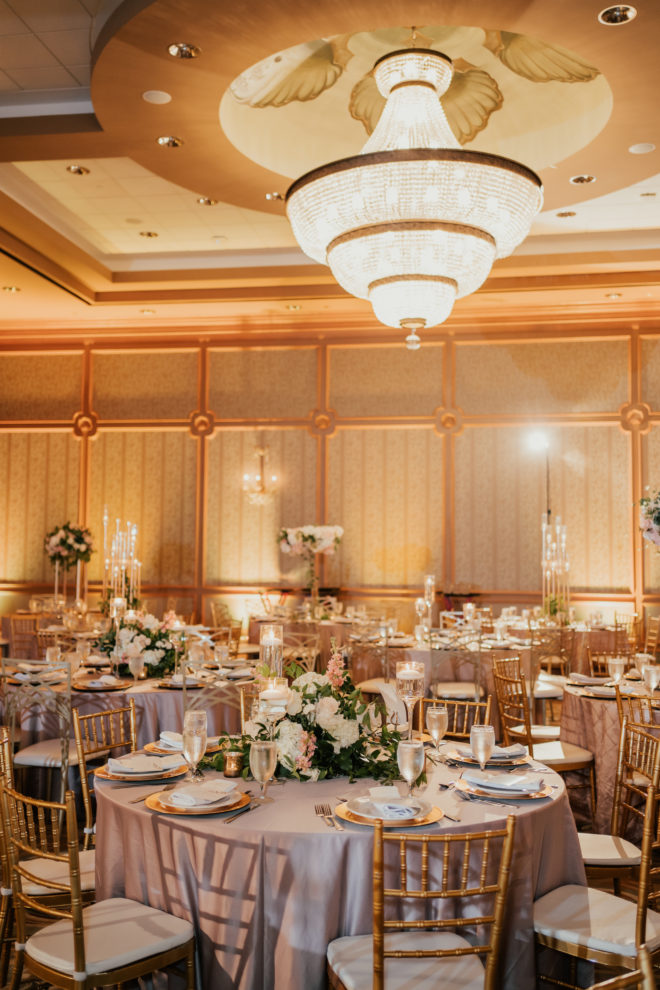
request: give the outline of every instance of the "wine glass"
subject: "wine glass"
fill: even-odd
[[[439,745],[447,730],[448,726],[448,711],[446,706],[442,705],[430,705],[426,707],[426,725],[434,744],[436,752],[439,756]]]
[[[53,666],[59,663],[61,656],[61,650],[59,646],[55,645],[46,647],[46,654],[45,656],[46,662],[49,666]]]
[[[196,781],[201,780],[203,774],[198,768],[198,764],[205,753],[207,742],[207,711],[192,710],[185,713],[183,731],[183,755],[190,768],[190,779]]]
[[[494,727],[490,725],[472,725],[470,733],[470,743],[473,754],[475,758],[479,762],[481,771],[483,772],[487,763],[491,756],[495,743]]]
[[[204,662],[204,648],[202,643],[196,642],[189,645],[187,657],[187,665],[192,671],[196,680],[198,678]]]
[[[646,664],[642,666],[642,676],[649,695],[651,697],[660,682],[660,666],[653,664]]]
[[[263,803],[271,802],[272,798],[265,797],[268,782],[274,773],[277,765],[277,754],[276,745],[273,740],[253,740],[250,747],[250,769],[254,777],[260,783],[260,795],[255,799]]]
[[[620,657],[608,660],[607,666],[609,675],[612,682],[616,685],[620,683],[624,673],[626,664],[626,660]]]
[[[397,749],[397,761],[400,772],[408,787],[407,797],[411,798],[414,784],[422,772],[424,767],[424,760],[425,756],[423,742],[420,740],[403,740],[399,742]]]
[[[396,688],[398,696],[404,701],[408,714],[408,739],[412,740],[412,726],[413,712],[415,705],[424,695],[424,677],[425,669],[423,663],[416,661],[399,661],[396,665]]]
[[[135,655],[130,655],[128,659],[128,664],[130,672],[134,678],[134,682],[137,686],[137,682],[144,669],[144,659],[142,654]]]

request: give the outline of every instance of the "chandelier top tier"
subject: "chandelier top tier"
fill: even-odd
[[[411,329],[407,346],[419,347],[418,328],[442,323],[449,315],[456,299],[476,291],[487,278],[494,260],[509,255],[525,237],[542,203],[542,182],[532,170],[507,158],[462,149],[449,127],[440,99],[452,80],[453,66],[448,56],[428,49],[407,49],[386,54],[373,66],[374,79],[386,103],[375,129],[360,154],[335,161],[307,173],[292,184],[286,195],[288,217],[301,248],[316,261],[328,264],[339,284],[354,296],[370,300],[376,317],[386,325]]]

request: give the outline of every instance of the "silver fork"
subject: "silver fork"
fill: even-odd
[[[332,817],[331,810],[328,805],[316,804],[315,807],[315,813],[318,817],[323,818],[328,827],[334,829],[335,825],[334,821]]]
[[[338,831],[344,831],[344,827],[333,815],[332,809],[329,804],[325,804],[321,806],[325,817],[329,817],[332,823],[334,828]]]
[[[131,799],[127,804],[135,804],[140,803],[144,801],[153,794],[160,793],[174,789],[176,786],[175,782],[165,786],[149,792],[149,793],[144,795],[137,798]]]

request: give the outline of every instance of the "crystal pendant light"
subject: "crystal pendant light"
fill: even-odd
[[[476,291],[487,278],[494,260],[508,255],[523,241],[542,202],[542,183],[536,174],[524,165],[499,156],[463,150],[450,129],[439,98],[448,89],[453,73],[452,61],[441,53],[423,49],[410,49],[388,53],[376,62],[373,72],[379,91],[387,101],[377,125],[360,154],[321,166],[293,182],[286,195],[287,213],[295,236],[303,250],[316,261],[329,265],[338,283],[352,295],[369,300],[377,319],[386,325],[408,329],[407,347],[419,348],[418,330],[442,323],[449,315],[456,299]]]

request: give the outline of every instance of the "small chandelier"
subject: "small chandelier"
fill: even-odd
[[[266,470],[268,458],[268,451],[266,447],[257,446],[253,455],[257,463],[255,471],[251,473],[246,471],[243,476],[243,491],[249,503],[254,505],[263,506],[272,501],[276,490],[277,475],[273,474],[267,479]]]
[[[455,299],[476,291],[488,276],[495,258],[507,256],[522,242],[542,204],[542,185],[538,176],[526,166],[500,156],[463,150],[451,131],[439,99],[450,85],[454,69],[448,56],[431,50],[414,48],[388,53],[376,62],[373,71],[379,91],[387,101],[377,125],[360,154],[335,161],[308,172],[292,184],[286,194],[287,213],[296,239],[307,255],[329,266],[338,283],[354,296],[369,300],[377,319],[386,325],[408,329],[407,346],[413,350],[420,346],[418,330],[440,324],[450,315]]]

